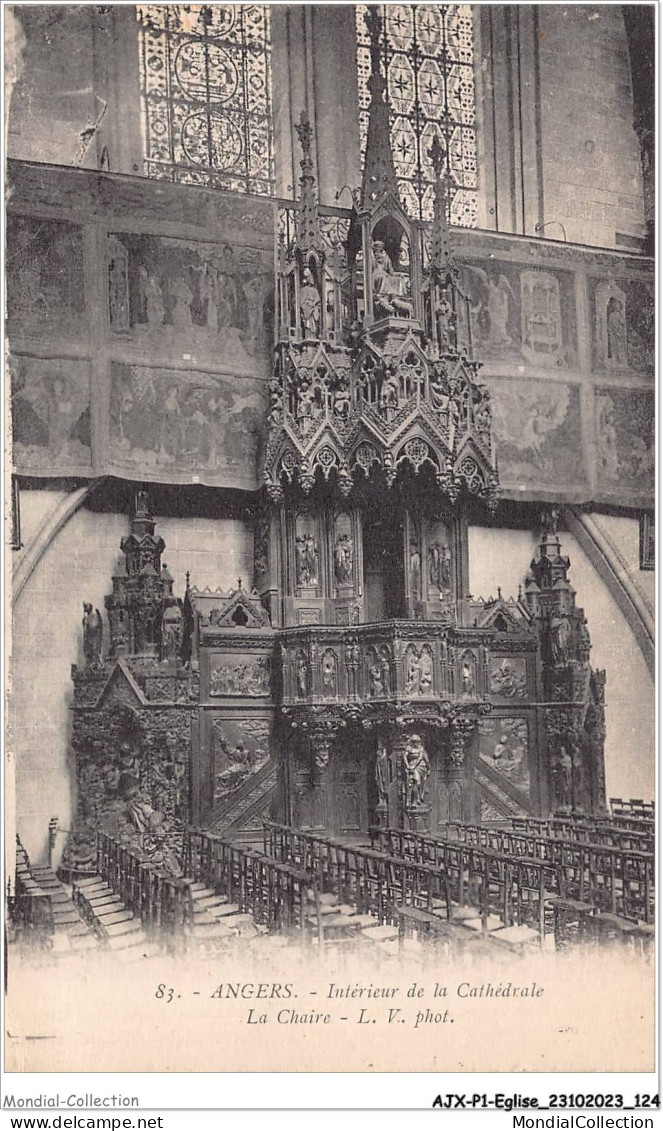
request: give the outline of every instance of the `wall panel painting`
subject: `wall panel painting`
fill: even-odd
[[[528,362],[537,366],[570,369],[577,366],[577,333],[573,276],[569,272],[526,268],[512,263],[485,260],[465,264],[462,271],[462,284],[469,301],[469,315],[472,344],[475,356],[481,360]]]
[[[111,233],[107,241],[109,320],[111,331],[147,347],[158,354],[175,352],[213,358],[215,368],[266,376],[270,366],[274,292],[273,273],[273,254],[271,249],[226,243],[207,243],[145,234]]]
[[[57,358],[48,359],[14,355],[10,364],[12,393],[11,406],[13,456],[15,469],[24,474],[56,475],[63,472],[89,474],[92,466],[89,362],[82,360]]]
[[[7,317],[9,330],[16,335],[56,335],[60,337],[85,331],[85,297],[83,263],[83,234],[81,228],[63,221],[9,214],[7,218],[6,255]]]
[[[588,284],[593,315],[592,324],[593,366],[599,370],[652,371],[655,361],[654,343],[655,339],[655,300],[653,286],[648,281],[640,279],[603,279],[589,278]]]
[[[655,479],[655,390],[611,388],[595,388],[594,398],[596,431],[596,466],[598,490],[602,496],[624,496],[629,498],[636,494],[653,495]]]
[[[170,370],[113,362],[111,368],[109,450],[105,465],[113,468],[115,473],[157,478],[167,482],[180,482],[195,475],[204,483],[255,487],[259,436],[264,414],[264,387],[261,381],[249,379],[238,381],[231,378],[197,371]]]
[[[586,482],[580,409],[580,395],[578,387],[564,383],[520,378],[492,378],[486,380],[492,399],[493,421],[501,483],[506,487],[578,487]]]

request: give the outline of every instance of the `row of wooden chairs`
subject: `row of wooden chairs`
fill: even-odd
[[[400,856],[391,855],[331,838],[272,822],[264,822],[264,853],[305,870],[323,893],[333,892],[342,904],[351,904],[361,913],[374,915],[378,922],[397,922],[399,907],[407,906],[431,913],[435,911],[447,919],[450,915],[451,902],[446,875],[439,868]]]
[[[617,816],[635,817],[653,821],[655,817],[655,803],[637,799],[610,798],[609,802],[612,815]]]
[[[654,918],[654,857],[648,854],[618,850],[614,847],[543,838],[480,826],[463,826],[467,834],[471,828],[476,836],[465,841],[453,841],[400,829],[371,829],[372,843],[385,852],[403,856],[444,869],[450,875],[462,868],[468,873],[485,867],[487,875],[496,876],[498,906],[490,908],[499,914],[512,902],[527,904],[525,911],[531,920],[531,904],[550,896],[587,903],[597,911],[608,912],[636,922],[652,923]],[[482,865],[470,857],[458,857],[459,848],[485,855],[486,863]],[[452,898],[464,902],[460,878],[457,893],[452,883]],[[545,919],[544,907],[538,906],[537,921],[541,929]],[[506,883],[507,871],[513,894],[509,896],[501,888]],[[506,871],[501,864],[506,861],[514,866]]]
[[[320,919],[319,894],[312,875],[304,869],[289,864],[218,835],[198,830],[189,830],[186,837],[185,864],[187,874],[223,895],[242,912],[251,914],[255,922],[267,928],[287,933],[297,932],[306,937],[312,920],[319,929]]]
[[[513,816],[511,820],[511,827],[515,832],[532,833],[549,838],[564,839],[611,846],[619,849],[641,851],[654,854],[654,835],[652,830],[642,828],[632,829],[615,824],[612,820],[593,818],[580,820],[573,818],[563,817],[540,818]]]

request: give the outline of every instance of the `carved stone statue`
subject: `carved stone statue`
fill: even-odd
[[[410,579],[412,596],[416,598],[421,594],[421,553],[417,544],[411,544],[410,549]]]
[[[180,651],[182,642],[182,613],[179,603],[165,608],[162,623],[162,658],[166,660],[177,657]]]
[[[387,805],[388,799],[389,769],[389,752],[383,742],[378,747],[376,758],[375,775],[376,785],[378,797],[378,804],[383,807]]]
[[[380,409],[388,421],[392,419],[398,411],[399,405],[399,386],[397,374],[395,367],[391,366],[388,369],[380,391]]]
[[[374,697],[384,696],[385,690],[383,680],[383,672],[381,667],[376,663],[369,668],[369,696]]]
[[[429,578],[430,584],[436,587],[441,591],[450,589],[451,583],[450,573],[451,553],[449,547],[435,540],[429,547],[428,556]]]
[[[474,674],[472,664],[468,658],[464,658],[461,667],[461,693],[463,697],[472,697],[475,693],[475,685]]]
[[[430,773],[430,762],[422,738],[417,734],[412,734],[408,740],[403,755],[403,766],[405,777],[405,803],[407,808],[415,808],[424,805],[427,791],[427,784]]]
[[[304,335],[309,338],[319,338],[321,306],[321,299],[310,268],[306,267],[303,272],[302,279],[303,284],[299,293],[299,305],[301,324]]]
[[[554,612],[550,621],[552,658],[555,665],[562,664],[568,660],[572,641],[572,627],[568,615],[562,612]]]
[[[307,695],[308,675],[308,664],[304,655],[297,658],[296,672],[297,692],[298,698],[305,699]]]
[[[350,537],[347,533],[342,533],[337,538],[334,549],[334,571],[337,582],[341,585],[348,585],[352,584],[353,576],[353,546]]]
[[[413,306],[410,296],[410,280],[408,272],[395,269],[383,242],[374,239],[371,250],[372,262],[372,287],[376,314],[387,315],[400,315],[406,317],[412,317]]]
[[[336,655],[332,652],[326,652],[322,659],[322,678],[323,694],[327,696],[336,696],[338,692],[337,661]]]
[[[102,659],[103,625],[103,619],[98,609],[94,609],[88,601],[83,604],[84,612],[83,623],[83,648],[86,665],[92,668],[97,668],[101,665]]]
[[[345,421],[349,417],[351,405],[349,389],[341,388],[335,391],[333,402],[333,411],[338,420]]]
[[[317,544],[310,532],[302,535],[297,536],[295,548],[297,585],[303,587],[317,584],[318,574],[318,553]]]

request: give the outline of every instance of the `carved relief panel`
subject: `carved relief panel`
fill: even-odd
[[[510,656],[491,656],[488,668],[488,689],[491,696],[512,700],[525,700],[527,696],[527,681],[526,662],[524,658],[508,655]]]
[[[271,693],[271,660],[269,656],[245,656],[235,653],[226,655],[214,653],[209,658],[209,695],[213,698],[239,697],[246,698],[268,698]]]
[[[250,792],[253,777],[264,768],[270,757],[270,721],[266,719],[229,719],[219,714],[212,719],[211,743],[212,747],[212,805],[215,812],[220,805],[225,810],[233,798],[237,804],[241,790],[242,796]]]
[[[482,719],[479,724],[479,755],[480,763],[504,780],[506,789],[511,786],[529,800],[530,786],[529,727],[527,718],[523,716],[506,716]]]

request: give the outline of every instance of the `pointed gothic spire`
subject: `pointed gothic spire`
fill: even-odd
[[[368,83],[370,95],[369,116],[361,198],[363,207],[368,208],[384,195],[391,193],[398,200],[398,187],[391,146],[389,115],[389,109],[385,98],[386,82],[380,67],[382,21],[377,5],[369,5],[365,14],[365,19],[370,39],[371,73]]]
[[[432,164],[435,177],[434,198],[434,215],[431,234],[431,246],[430,267],[443,276],[457,276],[457,269],[452,250],[450,226],[451,196],[451,179],[448,167],[448,160],[440,141],[437,131],[428,154]]]
[[[315,179],[311,154],[312,128],[305,111],[301,112],[300,122],[295,127],[302,149],[300,185],[300,198],[296,224],[296,246],[304,261],[312,250],[320,255],[323,247],[319,223]]]

